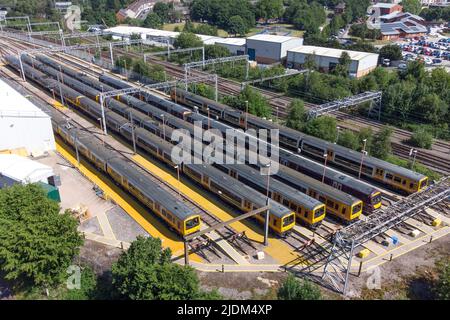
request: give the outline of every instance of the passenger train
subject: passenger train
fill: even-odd
[[[226,201],[244,211],[251,211],[266,205],[266,197],[237,180],[233,178],[224,176],[221,171],[208,165],[191,165],[182,163],[181,171],[194,180],[200,183]],[[153,204],[153,209],[180,234],[185,235],[192,233],[199,228],[200,219],[197,215],[193,223],[187,221],[183,226],[175,219],[177,214],[158,206],[157,199],[147,197],[148,190],[145,194],[138,183],[130,184],[131,178],[137,179],[139,175],[128,177],[134,173],[128,171],[129,167],[138,167],[134,165],[119,163],[115,160],[105,159],[93,153],[86,152],[84,146],[78,145],[81,153],[86,156],[100,169],[106,172],[119,184],[146,204]],[[173,145],[142,128],[138,128],[134,130],[137,145],[157,158],[173,167],[175,165],[171,159],[171,151]],[[290,209],[274,201],[270,201],[269,227],[277,234],[283,235],[295,226],[295,213]],[[65,100],[78,107],[87,115],[95,120],[101,115],[101,108],[98,103],[65,85],[61,83],[60,88]],[[127,119],[112,111],[106,110],[105,115],[107,125],[110,129],[126,138],[130,139],[132,132]],[[50,90],[57,85],[56,81],[49,79],[47,75],[35,70],[24,62],[24,69],[26,76],[38,83],[43,87]],[[72,139],[72,145],[79,137],[73,138],[68,136],[64,137],[63,129],[59,128],[58,132],[69,144]],[[20,68],[16,58],[10,56],[6,58],[10,65],[16,68]],[[264,213],[255,217],[260,221],[264,221]],[[155,193],[160,199],[165,197],[161,194]],[[177,206],[177,202],[172,200],[172,205]],[[148,188],[153,192],[154,188]],[[199,225],[194,225],[196,221]]]
[[[291,149],[295,152],[300,151],[309,157],[323,159],[325,154],[327,154],[327,162],[332,165],[344,169],[348,172],[358,176],[362,157],[362,153],[335,144],[329,143],[321,139],[315,138],[286,127],[277,125],[267,120],[240,111],[220,103],[194,94],[181,89],[171,91],[172,99],[191,107],[196,108],[206,114],[208,111],[223,120],[231,124],[242,128],[265,129],[279,129],[280,139],[280,144],[284,147]],[[427,185],[428,177],[404,168],[370,156],[363,157],[363,166],[362,175],[366,177],[380,182],[394,189],[403,191],[409,194],[423,190]]]

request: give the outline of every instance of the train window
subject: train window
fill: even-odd
[[[360,205],[362,204],[358,204],[354,206],[353,209],[352,213],[355,214],[360,211],[362,206]]]
[[[326,201],[326,200],[323,196],[319,196],[319,201],[322,201],[320,202],[325,203]]]
[[[315,213],[315,218],[319,218],[320,217],[324,214],[325,210],[324,207],[320,207],[322,208],[316,210]]]
[[[386,179],[392,180],[393,179],[393,175],[392,175],[388,173],[386,173]]]
[[[294,221],[294,215],[290,215],[288,216],[283,219],[283,227],[285,227],[293,223]]]
[[[402,180],[402,184],[405,185],[406,185],[407,180],[406,182],[406,180]]]
[[[305,210],[304,215],[305,218],[309,217],[308,216],[308,212],[309,211]]]
[[[191,219],[186,221],[186,228],[187,230],[195,227],[199,225],[199,218],[197,217]]]
[[[334,202],[330,200],[327,200],[326,202],[327,206],[331,207],[332,208],[334,206]]]
[[[157,203],[155,203],[155,208],[159,213],[160,211],[160,205]]]
[[[294,210],[292,211],[297,211],[297,205],[293,203],[290,204],[290,209]]]
[[[335,210],[338,210],[339,209],[339,205],[337,204],[334,205]]]
[[[283,205],[285,206],[289,206],[289,201],[287,199],[283,199]]]
[[[396,176],[394,176],[394,181],[398,183],[401,183],[402,182],[401,178],[400,178]]]
[[[341,211],[342,215],[345,215],[346,213],[346,207],[343,207]]]
[[[178,229],[181,229],[181,223],[179,222],[177,223]]]
[[[409,189],[413,189],[414,185],[413,183],[410,183],[409,187],[411,188]]]

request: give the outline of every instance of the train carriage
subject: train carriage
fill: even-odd
[[[304,153],[308,154],[312,157],[319,159],[323,159],[324,154],[328,155],[327,161],[331,164],[343,170],[358,175],[361,169],[361,175],[370,178],[388,185],[393,188],[408,193],[412,193],[420,191],[427,186],[428,177],[413,171],[387,162],[370,156],[362,156],[361,153],[335,144],[329,143],[313,137],[308,137],[303,139],[301,148]]]
[[[235,206],[245,212],[248,212],[265,206],[267,201],[266,197],[249,187],[241,183],[237,180],[229,176],[223,175],[221,171],[208,165],[183,164],[183,172],[192,179],[208,189],[212,192]],[[269,226],[275,233],[283,235],[295,226],[295,213],[290,209],[272,200],[268,200],[271,207],[269,211]],[[264,222],[265,218],[265,212],[255,216],[260,222]]]

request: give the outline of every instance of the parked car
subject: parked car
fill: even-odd
[[[382,62],[383,66],[389,67],[391,64],[391,63],[390,59],[383,59]]]
[[[441,64],[442,63],[442,59],[438,59],[436,58],[432,60],[432,63],[435,64]]]
[[[398,65],[398,69],[403,71],[404,70],[408,69],[407,68],[407,65],[404,63],[402,63]]]

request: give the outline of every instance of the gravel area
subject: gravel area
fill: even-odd
[[[104,236],[103,230],[102,232],[98,219],[96,218],[98,217],[95,217],[91,218],[82,222],[79,228],[79,229],[84,232],[93,233],[102,236]]]
[[[149,234],[133,219],[121,208],[117,206],[105,212],[109,221],[113,232],[117,240],[127,242],[131,242],[135,240],[139,235],[144,236],[149,236]]]

